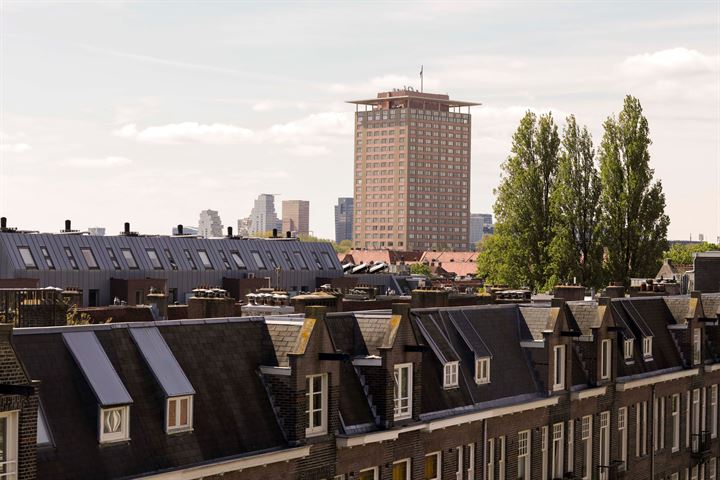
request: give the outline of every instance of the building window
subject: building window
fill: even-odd
[[[124,406],[120,407],[106,408],[101,409],[100,422],[100,443],[108,443],[129,440],[129,406]]]
[[[652,337],[643,337],[643,357],[646,359],[652,358]]]
[[[4,480],[13,480],[17,479],[18,465],[18,451],[19,447],[18,432],[18,411],[0,412],[0,477]]]
[[[271,268],[273,269],[277,269],[278,267],[278,266],[271,252],[272,251],[266,250],[266,253],[270,261]]]
[[[665,438],[666,430],[665,432],[666,402],[666,397],[661,397],[659,400],[659,449],[665,449]]]
[[[694,388],[692,398],[692,451],[697,453],[699,445],[700,423],[700,390]]]
[[[624,349],[624,358],[627,362],[628,361],[633,359],[634,341],[633,339],[625,339],[623,343]]]
[[[581,436],[583,457],[582,476],[583,479],[589,479],[592,474],[592,416],[583,416],[581,422]]]
[[[240,255],[238,251],[231,251],[231,256],[238,269],[245,269],[247,268],[245,263]]]
[[[405,459],[400,461],[394,462],[392,468],[392,480],[411,480],[410,473],[410,459]]]
[[[717,458],[713,457],[709,459],[707,470],[707,476],[708,480],[716,480]]]
[[[559,345],[554,347],[554,351],[553,390],[555,391],[564,389],[565,383],[565,345]]]
[[[178,267],[176,262],[170,250],[168,249],[164,249],[165,256],[172,270],[178,270]]]
[[[601,379],[609,379],[611,374],[612,357],[611,354],[611,340],[607,339],[602,341],[601,348]]]
[[[295,270],[294,264],[293,263],[288,252],[284,251],[283,252],[283,256],[285,260],[289,266],[290,270]]]
[[[701,329],[696,327],[693,331],[693,364],[696,365],[701,362]]]
[[[680,394],[674,394],[671,399],[671,426],[672,440],[671,449],[673,453],[679,451],[680,443]]]
[[[37,423],[37,442],[36,442],[38,446],[49,446],[53,444],[52,438],[50,432],[43,409],[40,404],[38,408]],[[0,471],[2,471],[2,467],[0,465]],[[2,458],[6,458],[3,454]]]
[[[627,407],[622,407],[618,409],[618,426],[619,448],[619,453],[620,457],[619,460],[623,463],[619,466],[621,470],[626,470],[627,466]]]
[[[227,270],[231,270],[232,268],[230,263],[224,251],[222,250],[218,250],[218,253],[220,257],[224,267]]]
[[[197,267],[195,262],[189,250],[185,249],[184,251],[185,257],[192,270],[197,270]]]
[[[456,449],[456,480],[463,480],[463,466],[464,468],[463,461],[463,446],[457,446]]]
[[[107,252],[113,266],[116,270],[120,270],[122,268],[121,267],[115,254],[111,247],[107,247]]]
[[[47,267],[51,270],[55,270],[55,266],[53,261],[46,247],[42,246],[40,248],[43,256],[45,260]]]
[[[458,386],[458,368],[459,362],[451,362],[444,365],[444,388],[454,388]]]
[[[490,383],[490,357],[485,357],[476,359],[475,372],[475,380],[477,384],[485,384]]]
[[[121,252],[130,269],[138,269],[138,265],[131,250],[126,248],[122,248]]]
[[[498,439],[498,480],[505,480],[505,452],[506,448],[505,443],[505,436],[499,436]]]
[[[377,467],[371,467],[373,468],[365,469],[360,471],[358,476],[358,480],[378,480],[378,471]]]
[[[306,386],[308,425],[306,432],[306,436],[321,435],[327,433],[327,374],[321,374],[319,375],[306,376]]]
[[[430,454],[425,457],[424,470],[424,480],[441,480],[441,452],[436,452]]]
[[[710,388],[710,428],[711,438],[717,438],[718,412],[718,385],[712,385]]]
[[[89,247],[81,247],[80,250],[85,262],[89,269],[99,269],[99,267],[95,257],[92,251]]]
[[[78,269],[78,265],[74,256],[71,249],[69,247],[65,247],[64,250],[67,258],[73,270],[77,270]]]
[[[25,246],[19,246],[18,249],[24,264],[25,268],[34,270],[37,269],[37,265],[35,261],[31,252],[30,248]]]
[[[572,419],[567,422],[567,450],[568,454],[567,461],[567,472],[574,472],[574,460],[575,455],[574,444],[574,431],[575,423]]]
[[[467,445],[467,480],[475,480],[475,445],[476,444],[472,443]]]
[[[208,255],[206,250],[198,250],[197,252],[203,266],[205,270],[214,270],[214,267]]]
[[[311,252],[312,257],[316,264],[316,268],[319,270],[323,270],[323,268],[322,264],[319,259],[319,258],[315,252]]]
[[[532,478],[531,469],[531,435],[530,430],[526,430],[518,433],[518,459],[517,476],[518,480],[529,480]]]
[[[292,252],[294,253],[295,257],[299,264],[301,269],[306,270],[308,270],[308,266],[304,258],[301,253],[302,252],[296,251]]]
[[[636,446],[636,456],[643,456],[647,454],[647,401],[641,402],[635,404],[636,414],[636,436],[635,440]]]
[[[398,420],[412,417],[412,363],[402,364],[394,366],[394,419]]]
[[[251,253],[256,264],[259,270],[266,270],[267,268],[259,252],[260,251],[251,251]]]
[[[172,433],[192,429],[193,424],[192,420],[193,412],[193,396],[185,396],[181,397],[167,398],[166,433]]]
[[[495,440],[491,438],[492,439],[488,439],[487,448],[486,473],[487,480],[494,480],[494,476],[495,448]]]
[[[552,472],[553,478],[563,478],[564,446],[564,423],[558,423],[553,425],[552,452]]]
[[[599,464],[604,467],[610,466],[610,411],[600,412],[600,424],[599,441],[600,445],[599,458]],[[608,468],[601,468],[600,473],[600,480],[607,480],[609,476]]]
[[[547,480],[548,476],[548,426],[542,426],[541,431],[541,469],[542,467],[541,476],[541,480]]]
[[[328,269],[335,269],[335,265],[328,252],[321,252],[321,254],[325,261],[325,263]]]
[[[151,248],[147,248],[146,251],[148,258],[153,269],[159,270],[163,270],[163,267],[159,259],[159,257],[156,250]]]

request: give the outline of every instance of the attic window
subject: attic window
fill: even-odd
[[[26,269],[30,269],[35,270],[38,268],[33,256],[29,247],[23,246],[19,246],[18,250],[21,256]]]
[[[633,359],[634,352],[633,354],[634,346],[634,340],[632,339],[625,339],[623,343],[624,349],[624,358],[627,362],[628,361]]]
[[[306,376],[306,388],[307,404],[308,426],[306,430],[306,436],[321,435],[327,433],[327,412],[328,408],[327,389],[327,375],[325,374]]]
[[[0,469],[0,475],[3,480],[7,479],[9,480],[17,478],[18,443],[18,411],[12,411],[10,412],[4,412],[0,413]]]
[[[251,251],[251,253],[256,264],[259,270],[266,270],[267,268],[259,252],[257,251]]]
[[[80,250],[83,257],[88,268],[94,270],[99,269],[99,266],[94,255],[92,251],[89,247],[81,247]]]
[[[69,247],[65,247],[64,250],[65,252],[72,269],[77,270],[78,269],[78,265],[75,259],[71,249]]]
[[[565,388],[565,345],[559,345],[554,347],[554,360],[553,383],[553,391],[561,390]]]
[[[100,443],[109,443],[129,440],[129,406],[120,406],[122,407],[105,408],[101,408],[100,423]]]
[[[643,337],[643,356],[645,359],[652,358],[652,337],[647,336],[649,337]]]
[[[206,251],[204,250],[198,250],[197,252],[202,264],[206,271],[207,270],[214,270],[214,268],[212,264]]]
[[[601,345],[601,379],[609,379],[611,375],[611,363],[612,359],[611,348],[611,340],[607,339],[603,339]]]
[[[693,364],[696,365],[700,363],[702,358],[701,353],[701,331],[698,327],[693,330]]]
[[[445,364],[444,369],[444,388],[454,388],[458,386],[458,368],[459,362],[456,361]]]
[[[238,269],[245,269],[247,268],[238,251],[231,251],[231,256],[236,265]]]
[[[485,357],[476,359],[475,372],[475,380],[477,384],[485,384],[490,383],[490,357]]]
[[[130,269],[138,269],[138,265],[136,260],[131,250],[127,248],[121,248],[121,254],[122,254]]]
[[[166,419],[166,432],[169,433],[191,430],[193,426],[192,418],[193,412],[193,396],[184,396],[180,397],[167,398]]]

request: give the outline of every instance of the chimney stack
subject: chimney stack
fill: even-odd
[[[130,224],[129,222],[125,222],[124,225],[124,233],[125,235],[129,235],[130,233]]]
[[[230,238],[234,237],[233,236],[233,230],[232,226],[228,226],[227,229],[227,236]]]
[[[272,231],[272,238],[278,238],[278,232],[277,228],[273,228]]]
[[[178,224],[177,227],[177,235],[183,235],[183,226],[182,224]]]
[[[5,217],[1,217],[0,220],[0,230],[5,230],[7,227],[7,218]]]
[[[65,232],[70,232],[71,230],[71,220],[67,219],[65,221]]]
[[[286,238],[288,238],[288,239],[292,237],[292,235],[291,231],[286,231]]]

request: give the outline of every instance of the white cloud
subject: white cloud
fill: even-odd
[[[152,126],[139,130],[135,124],[127,124],[114,132],[117,136],[136,139],[141,142],[148,143],[173,144],[191,143],[212,144],[232,144],[244,142],[252,138],[253,134],[252,130],[232,125],[219,123],[203,124],[196,122],[185,122],[158,126]]]
[[[369,92],[375,92],[388,91],[394,88],[401,88],[407,86],[420,90],[420,80],[419,73],[420,67],[418,64],[417,69],[418,76],[410,76],[393,74],[374,77],[366,81],[359,83],[337,83],[330,85],[329,90],[334,93],[343,94],[357,94],[366,97]],[[424,91],[440,91],[442,87],[439,77],[428,78],[426,77],[424,81]]]
[[[2,143],[0,146],[0,151],[5,152],[18,153],[22,153],[28,151],[33,147],[25,143],[12,143],[14,144],[6,143]]]
[[[718,71],[718,57],[704,54],[696,50],[680,47],[636,55],[626,58],[621,65],[622,71],[629,75],[645,77],[650,76],[658,76],[678,75],[683,76],[710,73]]]
[[[261,138],[267,138],[281,143],[290,140],[301,140],[316,136],[322,137],[335,136],[349,136],[352,138],[354,126],[353,125],[353,116],[351,112],[322,112],[320,113],[312,114],[301,119],[281,124],[274,125],[267,130],[261,133]]]
[[[285,149],[286,152],[292,155],[302,157],[314,157],[327,155],[331,152],[329,148],[323,145],[310,145],[300,144],[295,146]]]
[[[60,162],[61,167],[62,166],[77,168],[96,168],[100,169],[121,167],[126,166],[132,163],[132,160],[128,158],[119,156],[106,156],[108,157],[96,158],[71,158]]]

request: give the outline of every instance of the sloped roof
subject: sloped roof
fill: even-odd
[[[296,347],[303,323],[290,321],[275,321],[269,318],[267,322],[267,329],[274,348],[278,366],[283,366],[285,367],[289,365],[288,354],[292,353]]]
[[[518,308],[525,325],[521,325],[521,332],[524,340],[529,340],[540,341],[544,339],[543,333],[542,332],[546,330],[550,310],[549,305],[545,306],[522,306]]]
[[[575,322],[583,335],[592,335],[592,329],[601,327],[602,318],[599,315],[597,302],[582,302],[568,302],[567,305]]]
[[[424,251],[419,260],[421,262],[442,262],[443,266],[450,263],[476,263],[478,253],[473,251]]]
[[[390,320],[390,315],[368,314],[364,314],[357,312],[355,316],[369,355],[379,355],[379,350],[382,345]]]

